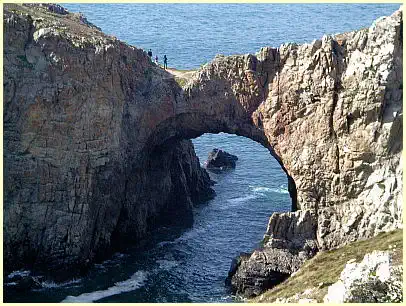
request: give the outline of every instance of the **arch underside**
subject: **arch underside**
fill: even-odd
[[[245,137],[259,143],[269,151],[273,158],[275,158],[287,176],[288,180],[288,189],[292,202],[291,211],[295,211],[298,209],[297,204],[297,194],[295,182],[289,174],[284,166],[282,161],[273,149],[266,136],[263,130],[257,127],[247,120],[246,122],[239,122],[231,124],[228,120],[226,121],[215,116],[211,116],[196,112],[183,113],[165,120],[159,124],[149,138],[145,145],[142,155],[147,156],[151,156],[155,150],[160,147],[171,147],[179,141],[185,139],[191,139],[196,138],[206,133],[211,133],[216,134],[221,133],[236,134],[234,135]]]

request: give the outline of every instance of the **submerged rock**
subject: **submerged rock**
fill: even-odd
[[[236,162],[238,159],[238,157],[222,150],[215,148],[209,153],[208,158],[205,164],[207,169],[221,169],[219,170],[228,169],[232,169],[236,167]]]

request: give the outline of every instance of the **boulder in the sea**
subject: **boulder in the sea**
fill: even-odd
[[[236,162],[239,158],[236,156],[219,149],[215,148],[209,153],[206,163],[206,168],[209,169],[228,169],[235,168],[236,166]]]
[[[249,258],[251,255],[251,253],[243,253],[245,252],[241,253],[233,259],[228,273],[228,277],[226,279],[225,284],[227,285],[231,285],[231,280],[233,276],[237,271],[242,262],[243,261],[249,259]]]

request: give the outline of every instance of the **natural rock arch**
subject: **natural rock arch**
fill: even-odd
[[[4,238],[6,269],[18,268],[26,262],[44,263],[50,269],[86,265],[111,246],[117,236],[137,240],[147,231],[149,218],[165,207],[173,190],[184,186],[185,203],[190,203],[190,194],[203,189],[206,176],[197,170],[191,174],[183,163],[198,165],[189,143],[177,141],[171,149],[164,145],[168,141],[192,138],[206,132],[226,132],[250,138],[266,146],[296,184],[298,212],[272,216],[267,234],[270,238],[268,245],[292,241],[299,249],[310,242],[318,248],[331,248],[355,239],[371,236],[380,231],[402,226],[402,169],[401,162],[402,140],[402,10],[380,20],[368,29],[332,37],[328,36],[301,46],[290,44],[275,48],[264,48],[256,55],[217,57],[198,71],[182,89],[170,74],[153,65],[145,53],[76,20],[69,14],[56,18],[45,9],[10,5],[18,10],[5,9],[4,18]],[[149,151],[162,147],[160,154],[151,159]],[[290,232],[282,231],[291,222]],[[298,232],[303,241],[295,241]],[[159,176],[156,169],[164,169]]]
[[[212,116],[206,116],[205,114],[193,113],[182,113],[166,120],[158,125],[146,143],[142,154],[148,156],[158,147],[163,146],[170,146],[181,140],[196,138],[206,133],[212,133],[216,134],[221,133],[233,134],[251,139],[259,143],[269,151],[273,158],[275,158],[287,176],[288,182],[288,189],[292,202],[291,211],[297,211],[297,198],[295,182],[284,167],[282,161],[276,154],[269,143],[263,131],[250,124],[243,124],[241,128],[238,124],[234,124],[230,127],[227,123]]]

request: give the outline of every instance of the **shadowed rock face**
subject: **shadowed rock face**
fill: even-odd
[[[11,5],[5,7],[4,26],[4,234],[5,273],[28,264],[37,268],[44,267],[46,271],[69,272],[76,272],[99,257],[108,255],[109,250],[131,243],[135,243],[144,237],[148,230],[171,219],[191,223],[192,203],[214,195],[208,174],[201,168],[190,140],[172,139],[161,145],[146,148],[145,144],[159,122],[170,116],[180,89],[171,77],[153,66],[144,52],[103,34],[95,28],[79,22],[76,17],[69,14],[57,16],[44,8]]]
[[[290,257],[293,264],[280,273],[292,273],[303,259],[311,256],[319,249],[328,249],[356,239],[401,226],[402,214],[402,54],[401,11],[374,23],[370,28],[334,37],[327,36],[306,45],[284,45],[279,48],[264,48],[255,55],[218,57],[195,73],[184,87],[180,88],[170,74],[152,65],[144,52],[108,36],[68,15],[56,17],[46,9],[5,6],[4,21],[5,40],[4,45],[4,243],[6,271],[27,261],[52,266],[82,266],[96,258],[101,250],[110,249],[113,240],[140,239],[169,203],[177,203],[171,210],[187,210],[195,195],[208,193],[208,175],[201,171],[190,144],[180,141],[209,133],[225,132],[248,137],[264,145],[279,162],[288,176],[292,207],[301,211],[271,216],[264,250],[285,249],[285,257],[273,256],[272,266],[280,266],[279,258]],[[272,270],[266,260],[260,270]],[[29,15],[13,12],[13,8]]]

